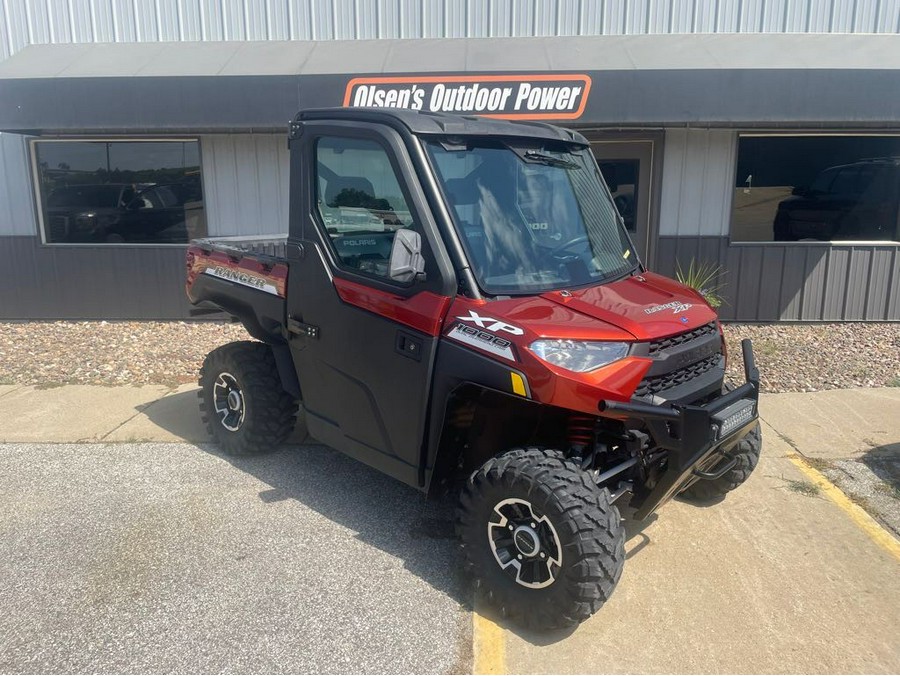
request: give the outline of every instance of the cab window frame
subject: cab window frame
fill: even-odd
[[[309,140],[309,169],[313,179],[310,186],[310,215],[321,239],[325,244],[328,260],[332,270],[342,277],[359,279],[374,285],[385,285],[396,291],[406,293],[411,292],[414,286],[420,285],[416,279],[404,283],[393,279],[388,275],[381,275],[348,265],[339,254],[322,216],[319,200],[320,175],[318,153],[319,144],[322,139],[369,142],[377,146],[384,152],[410,216],[410,224],[396,230],[407,229],[419,233],[422,243],[422,251],[426,264],[426,275],[432,266],[432,258],[428,241],[418,209],[407,184],[407,175],[402,169],[397,158],[397,149],[378,134],[365,129],[346,129],[333,127],[328,129],[317,130],[314,137]],[[391,251],[395,240],[391,238]]]

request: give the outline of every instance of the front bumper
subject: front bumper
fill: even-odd
[[[751,340],[745,339],[741,343],[746,383],[702,406],[686,405],[658,405],[630,402],[600,401],[600,411],[620,413],[643,422],[652,437],[655,446],[668,451],[666,469],[653,487],[637,507],[634,518],[643,519],[651,514],[661,505],[696,481],[717,479],[732,469],[737,462],[733,454],[741,439],[758,423],[759,374],[755,366]]]

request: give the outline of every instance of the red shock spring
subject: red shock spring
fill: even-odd
[[[596,420],[595,416],[579,413],[571,413],[568,419],[566,433],[568,442],[571,447],[578,446],[582,447],[589,446],[593,443]]]

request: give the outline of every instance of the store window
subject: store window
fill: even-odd
[[[736,178],[731,221],[731,240],[741,242],[774,241],[783,242],[826,241],[900,241],[900,135],[742,135],[739,140]]]
[[[413,220],[397,175],[386,150],[377,142],[363,139],[324,137],[318,140],[316,147],[317,187],[317,200],[320,216],[331,241],[336,255],[344,266],[355,271],[380,277],[388,277],[389,263],[396,230],[413,226]]]
[[[207,233],[201,178],[199,141],[191,140],[35,140],[32,147],[44,242],[50,244],[184,244]]]

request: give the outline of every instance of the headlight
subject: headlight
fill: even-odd
[[[625,357],[628,352],[628,344],[620,342],[590,342],[556,339],[558,340],[537,340],[530,345],[529,349],[546,362],[574,372],[588,372],[596,369]]]

